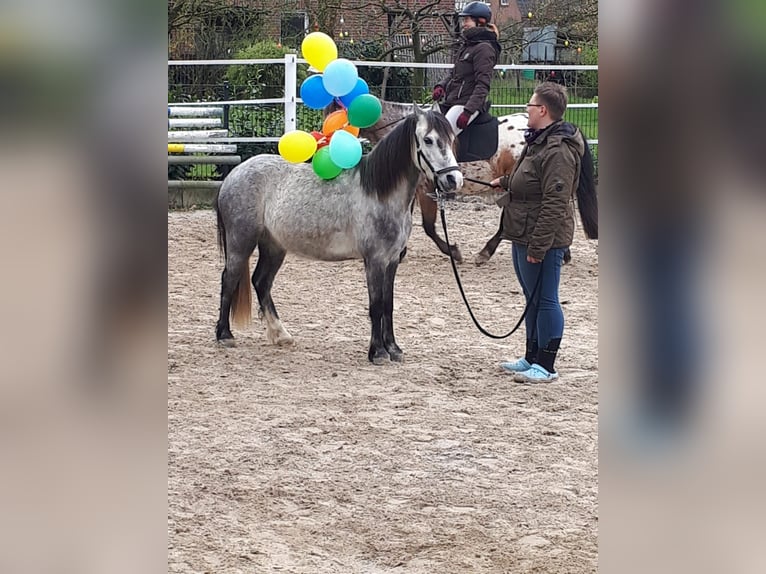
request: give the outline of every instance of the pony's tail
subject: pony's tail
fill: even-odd
[[[224,223],[218,207],[218,199],[220,191],[220,186],[213,199],[213,208],[216,214],[217,220],[217,241],[220,254],[225,258],[226,252],[226,240]]]
[[[578,204],[578,208],[581,218],[585,234],[588,239],[598,239],[598,209],[597,196],[594,173],[594,165],[593,158],[590,148],[586,140],[585,145],[585,150],[581,162],[581,168],[578,186],[576,192]]]
[[[240,269],[240,275],[237,288],[232,299],[231,313],[231,318],[234,325],[241,329],[250,325],[252,314],[252,296],[249,278],[249,256],[243,263]]]
[[[231,319],[235,326],[239,328],[245,328],[251,323],[252,311],[252,295],[249,280],[249,257],[246,258],[239,271],[240,275],[236,291],[233,296],[230,314]],[[218,193],[216,193],[213,204],[217,219],[217,233],[219,249],[225,260],[227,249],[225,228],[223,219],[218,208]]]

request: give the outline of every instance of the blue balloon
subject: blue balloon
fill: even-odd
[[[361,78],[358,78],[356,84],[352,90],[347,94],[339,98],[346,108],[348,108],[353,100],[358,96],[361,95],[369,94],[369,87],[366,81]]]
[[[349,132],[342,130],[334,132],[330,141],[329,150],[330,158],[334,164],[345,169],[349,169],[357,165],[362,156],[362,147],[360,141]]]
[[[341,97],[347,94],[353,90],[356,84],[358,77],[357,69],[351,61],[342,58],[338,58],[328,64],[325,69],[323,75],[323,85],[327,92],[337,97]]]
[[[302,84],[300,90],[300,96],[306,106],[312,109],[322,109],[332,102],[334,96],[327,92],[323,84],[323,79],[321,74],[317,74],[309,77]]]

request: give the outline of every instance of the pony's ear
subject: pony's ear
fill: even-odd
[[[439,103],[437,102],[433,102],[431,107],[431,111],[438,113],[441,113],[441,109]]]
[[[415,115],[420,116],[426,115],[425,114],[421,109],[419,105],[415,102],[413,102],[413,107]]]

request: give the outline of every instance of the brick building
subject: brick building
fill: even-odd
[[[324,0],[269,0],[261,5],[268,5],[275,16],[268,23],[265,31],[267,36],[279,41],[290,41],[298,32],[319,30],[332,35],[335,39],[363,39],[372,40],[385,38],[393,32],[404,34],[408,32],[406,24],[408,20],[403,24],[394,11],[394,2],[386,2],[391,10],[384,10],[378,6],[370,6],[369,0],[343,0],[338,3],[341,7],[336,10],[317,7],[325,4]],[[432,16],[423,20],[422,33],[439,35],[446,34],[455,29],[455,14],[468,2],[451,0],[441,0],[429,10]],[[489,4],[493,13],[493,21],[501,27],[512,21],[521,21],[521,16],[517,0],[489,0]],[[409,11],[415,12],[424,6],[433,4],[433,0],[412,0],[403,3]]]
[[[411,34],[408,18],[403,19],[393,11],[394,2],[383,2],[384,7],[371,5],[369,0],[338,0],[332,4],[338,7],[328,7],[327,0],[229,0],[232,6],[249,7],[265,14],[261,37],[297,48],[306,33],[317,30],[330,34],[337,41],[383,40],[395,34],[400,42]],[[444,36],[455,30],[457,25],[455,15],[468,2],[451,0],[441,0],[429,10],[429,16],[422,21],[421,34],[429,36]],[[500,27],[521,19],[519,4],[522,0],[489,0],[493,15],[493,21]],[[177,58],[190,57],[194,51],[188,36],[181,33],[171,37],[170,55]],[[425,6],[433,4],[433,0],[406,0],[402,3],[408,11],[415,12]]]

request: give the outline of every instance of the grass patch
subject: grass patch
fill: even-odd
[[[522,79],[518,84],[514,78],[498,79],[493,80],[490,90],[489,98],[494,105],[522,105],[529,101],[538,82]],[[588,139],[598,139],[598,108],[573,108],[569,107],[564,119],[578,126]],[[589,104],[594,103],[594,98],[590,94],[590,88],[587,95],[579,95],[577,88],[568,88],[569,98],[569,104]],[[524,111],[524,108],[500,108],[494,107],[492,113],[496,115],[503,115]]]

